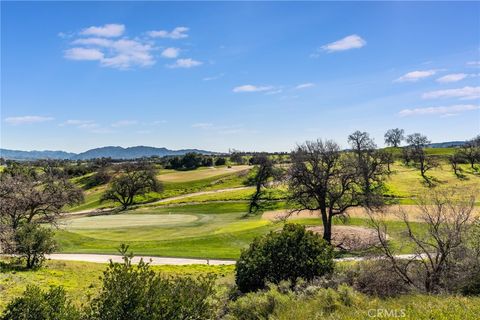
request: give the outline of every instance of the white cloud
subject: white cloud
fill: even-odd
[[[194,60],[190,58],[185,58],[187,59],[177,59],[175,63],[173,64],[168,65],[168,67],[173,68],[189,68],[201,65],[202,64],[204,64],[200,61]]]
[[[92,129],[97,128],[100,126],[92,120],[68,120],[58,125],[61,126],[71,126],[76,127],[82,129]]]
[[[135,66],[139,66],[144,67],[153,65],[156,62],[151,52],[155,49],[151,44],[125,38],[114,40],[99,38],[81,38],[73,41],[72,44],[77,45],[83,45],[87,47],[77,47],[69,49],[65,51],[65,58],[73,60],[99,60],[101,65],[105,67],[110,67],[120,69],[128,69]]]
[[[170,47],[165,49],[164,49],[161,54],[163,57],[168,58],[175,58],[179,55],[180,49],[172,47]]]
[[[135,120],[121,120],[111,124],[112,127],[122,127],[135,125],[139,122]]]
[[[64,55],[65,59],[76,60],[84,60],[88,61],[101,60],[104,58],[104,54],[100,51],[101,50],[88,48],[75,47],[70,49],[65,50]]]
[[[325,45],[320,48],[324,51],[331,52],[343,51],[358,48],[360,48],[366,45],[366,41],[362,38],[359,36],[355,34],[353,34],[334,42]]]
[[[304,84],[300,84],[295,87],[295,89],[302,89],[314,87],[316,85],[313,83],[302,83]]]
[[[189,35],[185,33],[190,29],[186,27],[177,27],[170,32],[163,30],[155,31],[151,31],[147,32],[148,35],[153,38],[163,38],[178,39],[187,38],[188,36]]]
[[[284,91],[281,89],[275,89],[277,90],[272,90],[265,93],[267,95],[274,95],[282,93]]]
[[[121,36],[124,32],[126,27],[122,24],[106,24],[103,26],[92,26],[84,29],[79,33],[82,35],[94,36],[105,37],[117,37]]]
[[[472,66],[480,66],[480,61],[470,61],[466,63],[467,65]]]
[[[191,126],[194,128],[196,128],[205,129],[213,127],[213,124],[211,123],[196,123]]]
[[[73,41],[72,40],[72,44],[77,45],[93,45],[105,47],[110,47],[113,45],[114,41],[109,39],[93,37],[91,38],[80,38]]]
[[[243,86],[238,86],[233,88],[233,92],[237,93],[246,92],[261,92],[268,91],[273,89],[273,86],[264,86],[246,85],[241,85]]]
[[[422,79],[427,78],[436,74],[437,70],[424,70],[420,71],[415,71],[409,72],[395,80],[397,82],[415,82]]]
[[[209,81],[216,80],[223,77],[224,75],[224,73],[222,73],[220,74],[208,77],[205,77],[201,80],[205,81]]]
[[[6,122],[12,125],[16,125],[29,124],[44,122],[53,120],[54,118],[53,117],[35,116],[20,116],[18,117],[9,117],[5,118],[5,122]]]
[[[461,112],[476,110],[480,110],[480,106],[471,104],[465,105],[458,105],[448,106],[430,107],[422,108],[408,109],[404,109],[399,112],[398,115],[403,117],[407,116],[426,115],[431,115],[438,114],[444,116],[450,116],[455,115]]]
[[[453,89],[439,90],[435,91],[427,92],[422,95],[422,98],[426,99],[445,98],[460,98],[461,100],[465,100],[476,99],[480,98],[480,87],[475,87],[465,86],[467,87]]]
[[[79,33],[75,34],[77,39],[67,40],[72,47],[64,51],[64,58],[73,60],[99,61],[99,66],[114,68],[124,70],[139,67],[146,67],[154,65],[158,57],[176,59],[179,55],[182,49],[174,47],[169,47],[165,48],[157,55],[156,39],[141,37],[135,37],[131,38],[124,36],[125,26],[118,24],[109,24],[102,26],[95,26],[84,29]],[[188,28],[184,27],[178,27],[170,32],[164,31],[152,31],[148,33],[155,38],[167,38],[178,39],[187,37]],[[202,62],[189,58],[184,59],[179,59],[174,63],[167,66],[173,68],[191,68],[202,64]]]
[[[438,82],[443,83],[447,83],[456,82],[464,79],[470,75],[463,73],[457,73],[455,74],[449,74],[441,77],[436,80]]]

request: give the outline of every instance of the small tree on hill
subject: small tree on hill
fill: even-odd
[[[407,141],[409,144],[408,148],[406,149],[409,153],[410,157],[414,162],[417,167],[420,171],[422,177],[429,186],[433,186],[432,179],[425,174],[433,168],[438,167],[438,162],[431,156],[427,155],[424,149],[430,142],[427,137],[419,133],[415,133],[407,136]]]
[[[120,203],[124,210],[134,203],[135,196],[142,195],[152,191],[160,192],[162,189],[160,182],[156,179],[154,168],[146,164],[141,164],[129,163],[121,166],[119,169],[118,175],[112,179],[110,187],[101,197],[101,201],[112,201]]]
[[[480,162],[480,135],[478,135],[478,136],[468,141],[462,146],[461,147],[459,152],[462,157],[466,160],[467,160],[470,165],[471,169],[474,170],[475,168],[475,164],[479,162]]]
[[[384,136],[385,140],[385,143],[387,146],[398,147],[400,146],[402,141],[405,139],[404,134],[404,130],[402,129],[397,128],[393,129],[390,129],[386,132]]]
[[[464,176],[462,168],[461,169],[460,165],[464,160],[461,154],[462,153],[456,152],[454,154],[449,157],[449,162],[454,172],[454,173],[457,177],[458,178],[463,178]]]
[[[53,230],[45,228],[36,223],[25,223],[17,230],[14,236],[15,242],[15,252],[26,260],[26,264],[27,270],[41,266],[45,258],[45,254],[50,254],[55,250],[56,244],[53,238]]]
[[[262,196],[264,195],[264,190],[268,185],[270,179],[278,175],[278,170],[276,170],[272,161],[267,155],[262,154],[254,156],[256,157],[255,163],[257,163],[255,170],[255,174],[251,180],[252,183],[255,187],[255,191],[250,200],[248,214],[254,214],[261,210],[262,206],[261,205]]]
[[[304,226],[293,224],[286,224],[281,232],[271,232],[264,236],[257,238],[251,243],[249,248],[243,251],[236,265],[236,283],[239,289],[243,292],[254,291],[263,288],[268,281],[277,284],[284,280],[289,280],[294,285],[299,277],[309,281],[315,277],[324,275],[333,271],[333,248],[317,235],[310,231],[305,230]]]

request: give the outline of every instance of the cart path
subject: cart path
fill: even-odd
[[[136,265],[142,258],[144,262],[148,262],[152,265],[190,265],[194,264],[211,265],[233,265],[237,262],[235,260],[217,259],[184,258],[149,256],[136,256],[131,260]],[[52,254],[46,255],[46,258],[52,260],[58,260],[75,261],[99,263],[107,263],[111,260],[114,262],[123,262],[122,256],[118,255],[90,254],[65,254],[60,253],[56,254]],[[347,261],[361,261],[367,259],[366,257],[347,257],[345,258],[334,259],[338,262]],[[411,254],[396,255],[396,257],[402,259],[410,259],[415,257],[417,255]]]

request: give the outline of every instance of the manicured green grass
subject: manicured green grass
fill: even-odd
[[[22,294],[27,285],[37,285],[43,289],[47,289],[51,286],[63,286],[72,300],[78,306],[88,301],[89,295],[94,295],[99,289],[101,285],[100,277],[105,269],[107,264],[66,261],[47,261],[44,267],[37,270],[2,270],[0,264],[0,314],[11,299]],[[219,279],[227,277],[230,282],[233,277],[234,266],[185,265],[187,266],[152,266],[153,270],[167,274],[186,275],[186,276],[210,273],[216,274]]]
[[[216,258],[237,259],[242,248],[246,248],[254,238],[282,227],[282,222],[274,222],[264,219],[260,216],[245,218],[247,207],[247,202],[216,202],[200,204],[167,206],[137,209],[114,215],[65,219],[64,228],[57,231],[56,236],[62,252],[77,253],[115,253],[121,243],[129,244],[133,252],[140,255],[147,255],[181,257]],[[399,221],[388,221],[389,235],[393,244],[398,248],[398,253],[408,253],[411,248],[401,246],[400,236],[404,225]],[[345,223],[336,218],[335,224],[344,224],[368,227],[368,220],[363,218],[350,218]],[[313,215],[312,218],[295,219],[295,223],[314,226],[321,225],[321,220]],[[284,208],[284,203],[278,201],[271,209]]]
[[[162,199],[196,192],[216,190],[231,188],[241,187],[245,186],[245,181],[247,177],[249,168],[248,166],[241,166],[237,167],[219,169],[212,173],[207,170],[217,170],[205,168],[189,171],[177,171],[170,173],[160,174],[158,177],[174,175],[173,179],[166,179],[169,181],[162,181],[163,191],[159,193],[155,192],[148,193],[144,196],[139,196],[135,198],[135,203],[146,203]],[[79,205],[67,209],[68,212],[72,212],[99,208],[116,206],[111,202],[100,203],[100,199],[107,186],[100,186],[85,191],[85,202]]]

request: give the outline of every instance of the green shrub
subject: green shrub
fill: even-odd
[[[1,318],[3,320],[71,320],[80,318],[78,312],[67,298],[64,289],[61,287],[51,287],[49,291],[45,292],[35,286],[29,286],[25,291],[21,297],[16,298],[8,304],[4,313]]]
[[[131,262],[132,257],[125,254],[127,247],[123,247],[124,260],[123,264],[111,262],[103,277],[103,286],[98,296],[93,299],[86,312],[88,319],[103,319],[107,320],[114,319],[156,320],[165,319],[171,320],[176,319],[209,319],[214,317],[215,313],[209,299],[213,293],[214,279],[211,275],[199,276],[196,280],[190,277],[169,277],[156,273],[150,268],[149,264],[142,261],[135,267]]]
[[[51,229],[44,228],[36,223],[25,223],[16,231],[14,236],[16,249],[16,253],[25,258],[27,268],[33,268],[41,266],[45,258],[45,254],[51,253],[55,250],[56,244],[53,238],[54,234]]]
[[[240,258],[237,263],[236,268],[236,283],[240,291],[247,292],[263,288],[268,281],[276,284],[283,280],[289,280],[293,285],[299,277],[308,280],[329,273],[333,270],[333,251],[331,246],[317,235],[310,231],[307,231],[304,226],[293,224],[286,224],[281,232],[271,232],[264,236],[255,239],[247,250],[242,251]]]
[[[247,293],[236,300],[229,303],[227,307],[228,312],[226,319],[238,319],[247,320],[268,319],[279,307],[293,303],[294,296],[291,291],[282,290],[281,286],[270,284],[267,290]]]

